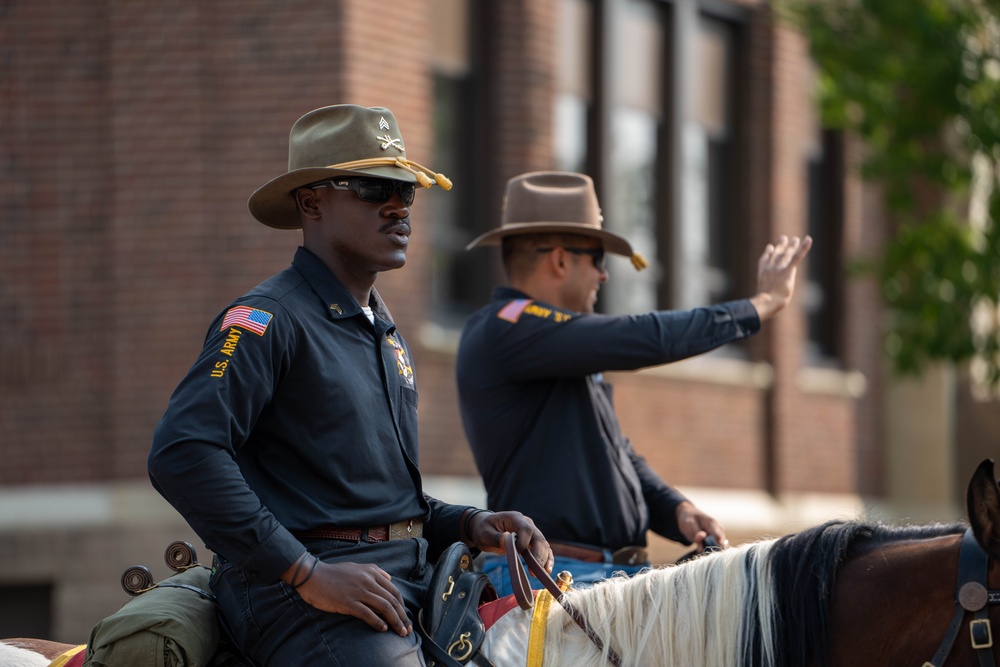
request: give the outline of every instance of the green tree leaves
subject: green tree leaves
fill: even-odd
[[[785,0],[778,5],[781,14],[805,33],[820,71],[819,104],[825,125],[855,133],[867,146],[862,175],[883,187],[886,208],[896,229],[883,254],[873,262],[890,316],[886,349],[896,371],[917,374],[931,361],[973,362],[983,381],[1000,387],[998,299],[1000,295],[1000,198],[997,193],[1000,170],[1000,24],[997,0]]]

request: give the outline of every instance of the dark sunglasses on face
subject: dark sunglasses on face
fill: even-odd
[[[589,255],[592,259],[595,267],[598,271],[602,272],[606,271],[605,252],[603,248],[587,248],[564,246],[551,246],[549,247],[542,247],[536,248],[536,252],[543,253],[551,252],[556,247],[561,247],[566,251],[578,255]]]
[[[330,187],[337,190],[353,190],[360,200],[372,203],[384,203],[390,200],[395,192],[398,192],[403,203],[407,206],[411,205],[415,198],[416,184],[392,179],[378,178],[352,178],[333,179],[310,185],[310,188]]]

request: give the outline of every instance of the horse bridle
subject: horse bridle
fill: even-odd
[[[526,548],[521,554],[533,575],[544,585],[546,589],[588,636],[601,652],[605,650],[604,643],[588,624],[582,613],[565,598],[563,591]],[[504,538],[514,597],[522,609],[531,609],[534,603],[528,580],[517,554],[515,543],[515,534],[507,533]],[[612,648],[608,647],[608,659],[614,667],[621,667],[622,659]]]
[[[971,645],[976,651],[981,667],[995,667],[991,649],[993,645],[992,631],[988,611],[989,605],[1000,604],[1000,590],[988,590],[989,555],[977,542],[970,527],[963,536],[960,549],[958,573],[955,595],[956,608],[950,625],[937,651],[932,660],[925,662],[922,667],[941,667],[947,658],[962,627],[966,613],[973,613],[973,618],[969,623]]]

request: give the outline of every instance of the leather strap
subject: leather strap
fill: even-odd
[[[979,546],[970,527],[964,534],[960,549],[958,573],[955,594],[955,611],[948,629],[937,651],[932,659],[924,663],[923,667],[941,667],[947,658],[962,627],[962,622],[967,611],[974,613],[974,619],[969,623],[970,639],[977,654],[981,667],[994,667],[995,663],[992,656],[992,637],[988,611],[989,604],[995,604],[996,592],[987,590],[988,580],[989,555]]]
[[[564,596],[563,592],[530,552],[527,548],[520,555],[527,564],[530,571],[541,583],[602,652],[606,650],[603,641],[589,626],[580,611],[573,606]],[[517,579],[528,582],[520,561],[517,557],[515,542],[516,535],[512,533],[506,533],[504,539],[513,584],[515,570],[518,571]],[[609,661],[616,667],[621,667],[622,662],[621,658],[610,646],[607,650]]]
[[[525,610],[531,609],[534,605],[534,598],[527,575],[517,554],[514,542],[515,534],[509,533],[505,537],[506,555],[512,590],[515,599],[520,607]]]
[[[423,610],[418,613],[417,628],[421,638],[424,651],[429,654],[428,667],[436,667],[440,665],[446,667],[464,667],[463,664],[448,654],[446,650],[435,642],[425,630],[422,622]],[[470,662],[480,667],[496,667],[483,653],[477,649],[470,658]]]

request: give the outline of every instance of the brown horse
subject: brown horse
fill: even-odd
[[[857,522],[831,522],[785,537],[746,544],[675,566],[658,568],[631,578],[618,577],[590,588],[569,591],[566,595],[604,644],[621,656],[623,665],[790,667],[984,666],[997,664],[1000,648],[992,645],[992,624],[1000,619],[1000,591],[989,590],[1000,581],[1000,496],[991,461],[984,461],[973,475],[967,493],[969,525],[892,526]],[[543,666],[604,667],[609,660],[556,603],[552,603],[545,621],[532,627],[532,611],[515,607],[491,627],[482,651],[496,666],[525,665],[529,634],[544,627]],[[24,664],[46,667],[48,662],[5,662],[0,640],[0,667]]]

